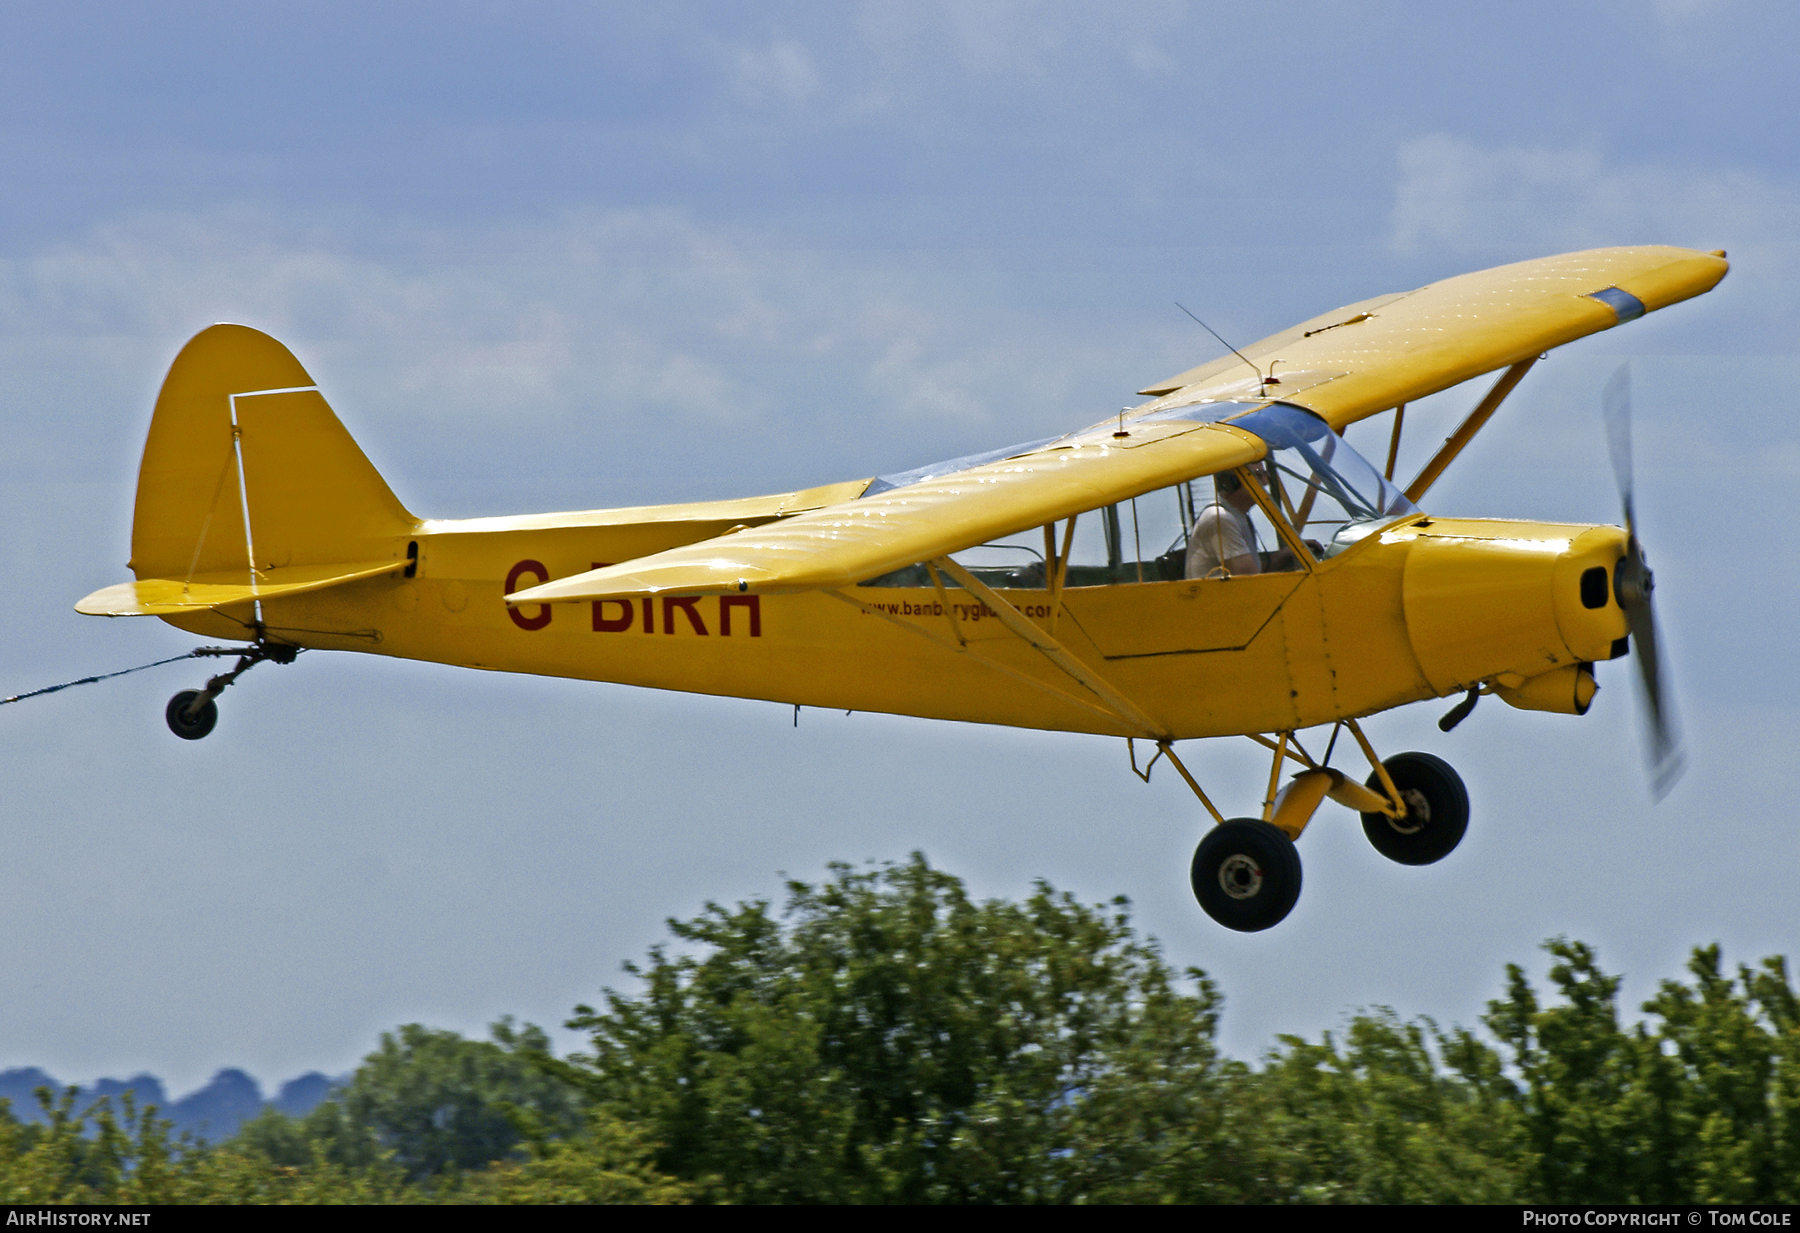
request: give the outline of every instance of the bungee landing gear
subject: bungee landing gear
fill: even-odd
[[[1190,863],[1190,886],[1199,905],[1216,922],[1237,932],[1260,932],[1282,922],[1294,908],[1302,886],[1302,865],[1295,843],[1327,798],[1360,814],[1368,841],[1385,857],[1400,864],[1419,866],[1443,860],[1462,840],[1469,818],[1468,796],[1460,776],[1442,759],[1420,752],[1401,753],[1380,761],[1355,720],[1344,720],[1336,728],[1322,758],[1314,760],[1292,731],[1276,733],[1274,739],[1253,733],[1249,738],[1273,752],[1263,817],[1226,819],[1174,754],[1168,741],[1158,741],[1158,756],[1141,771],[1132,755],[1132,769],[1147,782],[1154,763],[1166,755],[1217,823],[1201,840]],[[1374,771],[1363,785],[1329,765],[1339,730],[1352,734]],[[1282,786],[1281,775],[1290,762],[1303,767]]]

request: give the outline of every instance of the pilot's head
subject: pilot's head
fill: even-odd
[[[1254,503],[1254,498],[1244,487],[1236,472],[1226,471],[1214,475],[1217,499],[1239,510],[1248,510]],[[1260,481],[1266,482],[1266,478],[1262,470],[1262,463],[1252,463],[1246,470]]]

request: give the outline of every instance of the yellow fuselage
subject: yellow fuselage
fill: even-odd
[[[681,508],[681,518],[564,515],[420,524],[415,568],[263,603],[262,620],[273,638],[311,648],[363,651],[484,669],[561,676],[832,708],[1117,735],[1129,730],[1078,701],[1093,699],[964,590],[949,589],[954,628],[932,588],[856,587],[841,593],[675,596],[507,608],[503,594],[764,521],[739,504]],[[1054,618],[1048,591],[1008,589],[1000,594],[1178,739],[1295,729],[1371,713],[1487,682],[1516,704],[1527,682],[1611,655],[1627,626],[1609,584],[1625,540],[1617,528],[1421,517],[1401,521],[1306,572],[1070,588]],[[180,627],[207,636],[242,637],[246,610],[164,617]]]

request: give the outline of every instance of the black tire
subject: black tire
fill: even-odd
[[[1190,870],[1191,887],[1199,904],[1214,921],[1239,932],[1253,932],[1268,929],[1286,918],[1296,902],[1301,888],[1301,862],[1294,844],[1284,832],[1269,823],[1251,819],[1235,819],[1215,826],[1198,845]]]
[[[1409,752],[1395,755],[1382,763],[1409,808],[1406,819],[1393,819],[1381,813],[1361,813],[1365,834],[1373,846],[1388,859],[1404,865],[1418,866],[1436,863],[1456,848],[1465,834],[1470,813],[1466,789],[1459,775],[1445,761],[1427,753]],[[1379,775],[1371,775],[1366,786],[1379,794],[1386,794]]]
[[[187,740],[199,740],[208,735],[216,725],[218,712],[215,700],[208,698],[192,717],[187,716],[187,710],[194,700],[200,696],[200,691],[186,690],[178,693],[171,698],[165,710],[165,719],[170,730],[177,736]]]

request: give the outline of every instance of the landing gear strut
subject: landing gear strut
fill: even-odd
[[[1398,863],[1418,866],[1440,861],[1458,845],[1468,824],[1469,804],[1462,780],[1445,761],[1425,753],[1401,753],[1380,762],[1355,720],[1344,720],[1336,729],[1322,759],[1314,760],[1292,731],[1276,733],[1277,739],[1248,734],[1274,754],[1262,819],[1225,819],[1175,755],[1168,740],[1158,740],[1158,754],[1142,771],[1132,753],[1132,769],[1148,783],[1151,766],[1166,755],[1218,823],[1200,842],[1190,865],[1190,885],[1199,904],[1214,921],[1239,932],[1263,931],[1283,921],[1295,905],[1302,885],[1301,861],[1294,844],[1325,798],[1360,813],[1367,838],[1381,854]],[[1329,765],[1339,730],[1351,732],[1374,771],[1364,786]],[[1282,788],[1280,774],[1290,760],[1304,768]]]
[[[198,649],[194,654],[198,656],[239,656],[238,663],[231,671],[213,676],[202,690],[185,690],[173,695],[165,709],[165,722],[174,734],[186,740],[199,740],[208,735],[216,725],[218,712],[215,699],[245,671],[265,660],[283,664],[293,663],[301,648],[292,645],[259,641],[247,649],[215,647]]]

